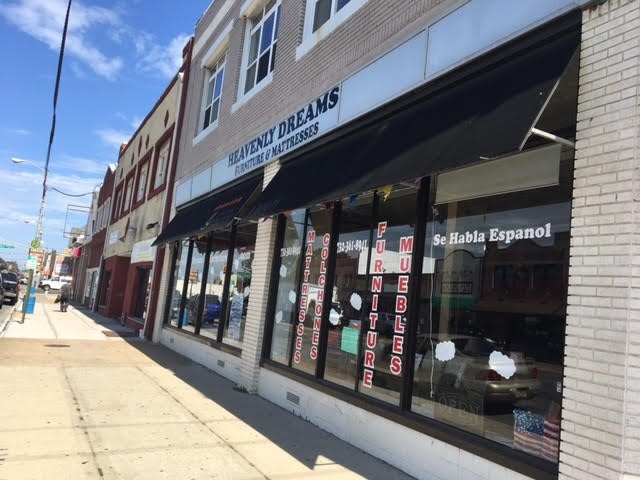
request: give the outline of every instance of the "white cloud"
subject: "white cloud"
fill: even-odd
[[[64,157],[55,159],[54,167],[57,169],[65,169],[84,173],[82,174],[94,175],[92,174],[103,175],[106,171],[108,166],[108,162],[92,159],[79,157],[63,156]]]
[[[114,80],[123,67],[123,60],[118,57],[109,58],[87,39],[88,31],[104,24],[110,29],[121,28],[119,16],[115,11],[100,7],[88,6],[76,1],[72,4],[65,49],[65,53],[85,64],[97,74],[109,80]],[[0,15],[21,30],[31,36],[44,43],[52,50],[57,52],[60,50],[62,34],[67,5],[67,0],[19,0],[12,3],[5,3],[0,9]]]
[[[131,137],[131,133],[128,133],[111,129],[102,129],[95,132],[105,144],[113,146],[119,149],[122,144],[128,142]]]
[[[10,135],[26,136],[31,135],[31,131],[23,129],[17,128],[4,128],[1,130],[5,133],[12,134]]]
[[[139,52],[146,52],[144,56],[138,61],[138,68],[143,72],[147,72],[158,71],[163,77],[170,78],[176,75],[182,62],[182,52],[191,35],[181,34],[172,39],[167,46],[150,44],[152,37],[147,36],[139,39],[139,45],[144,49]]]

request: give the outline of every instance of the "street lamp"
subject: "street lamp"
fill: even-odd
[[[30,245],[32,249],[39,250],[42,242],[42,233],[44,217],[45,202],[47,187],[48,168],[43,168],[31,161],[15,157],[11,157],[11,161],[17,164],[26,163],[35,167],[43,171],[43,175],[42,192],[39,211],[36,226],[36,234]],[[29,273],[27,287],[27,291],[24,298],[25,305],[23,305],[22,316],[22,323],[24,323],[26,313],[29,302],[33,284],[34,268],[29,268]]]

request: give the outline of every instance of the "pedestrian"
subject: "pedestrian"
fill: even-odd
[[[60,312],[66,312],[69,302],[71,294],[71,283],[63,283],[60,288]]]

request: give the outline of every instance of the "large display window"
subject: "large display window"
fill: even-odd
[[[296,210],[282,217],[283,227],[282,242],[277,254],[277,286],[272,326],[270,359],[279,363],[287,364],[291,358],[292,341],[297,318],[296,308],[299,277],[302,266],[300,259],[303,253],[302,249],[304,241],[305,215],[305,210]]]
[[[183,241],[175,250],[173,261],[173,284],[170,289],[169,300],[171,304],[168,317],[165,324],[201,337],[233,347],[241,350],[242,345],[249,297],[257,227],[256,223],[240,223]]]
[[[494,160],[423,179],[390,186],[339,201],[282,218],[277,263],[281,270],[272,291],[272,335],[265,358],[315,376],[324,388],[334,385],[351,390],[356,403],[360,397],[379,404],[419,425],[421,416],[427,426],[446,424],[447,432],[458,430],[557,464],[558,456],[569,249],[573,151],[556,145],[528,151],[523,155]],[[539,168],[528,168],[525,182],[518,173],[526,163],[539,161]]]

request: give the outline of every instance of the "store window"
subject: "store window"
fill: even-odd
[[[223,333],[223,343],[238,347],[242,347],[248,305],[250,297],[252,272],[252,265],[255,253],[255,247],[257,228],[257,224],[253,223],[239,224],[235,230],[231,260],[227,267],[229,274],[229,283],[228,292],[225,296],[226,301],[225,322]]]
[[[177,244],[174,252],[173,285],[169,295],[169,301],[170,303],[167,323],[176,328],[181,327],[182,323],[180,319],[184,319],[184,308],[181,314],[181,303],[185,274],[187,267],[187,255],[189,248],[189,242],[184,242]]]
[[[205,78],[202,113],[201,128],[203,130],[216,122],[218,118],[219,112],[226,58],[226,53],[212,66],[205,69]]]
[[[493,195],[486,191],[474,198],[435,204],[426,226],[425,255],[432,260],[432,268],[423,270],[417,333],[412,405],[413,411],[557,463],[559,420],[562,392],[563,343],[566,307],[571,197],[570,183],[571,161],[557,162],[555,186]],[[466,192],[477,190],[478,175],[465,176],[462,168],[455,191]],[[489,175],[492,164],[487,163]]]
[[[225,294],[224,288],[227,269],[228,255],[229,249],[231,245],[229,231],[218,231],[212,233],[212,240],[210,249],[207,280],[205,290],[205,301],[203,312],[202,320],[200,325],[199,334],[210,338],[217,341],[220,322],[223,311],[222,304]]]
[[[296,307],[298,296],[298,281],[301,269],[302,246],[304,238],[305,210],[296,210],[283,217],[284,227],[282,246],[279,250],[278,275],[271,342],[271,350],[270,357],[273,361],[285,364],[289,363],[293,336],[296,323]]]
[[[251,288],[252,266],[255,250],[257,223],[241,223],[216,230],[204,235],[184,241],[182,247],[174,255],[174,266],[173,285],[169,296],[171,305],[166,324],[189,332],[196,335],[240,349],[243,342],[247,311]]]
[[[186,289],[186,300],[182,322],[182,328],[194,333],[201,322],[201,318],[198,314],[201,300],[201,289],[204,280],[205,260],[205,256],[207,251],[208,235],[202,235],[192,241],[192,254],[189,272],[185,287]]]
[[[249,20],[249,27],[245,52],[246,58],[244,73],[244,81],[243,94],[246,94],[266,80],[274,67],[276,52],[280,11],[280,0],[268,0]]]
[[[363,322],[364,306],[370,302],[368,291],[367,274],[371,229],[373,224],[372,195],[351,200],[342,205],[338,221],[335,268],[328,318],[327,351],[324,374],[325,379],[352,389],[356,386],[358,370],[358,351]]]
[[[337,202],[334,208],[316,208],[308,211],[304,230],[300,211],[280,223],[285,229],[278,247],[280,265],[287,265],[280,273],[274,297],[273,331],[268,357],[275,362],[318,377],[358,393],[366,406],[373,400],[420,425],[419,417],[439,422],[552,462],[557,462],[562,383],[569,248],[573,150],[555,147],[529,151],[524,155],[474,165],[423,180],[390,186]],[[524,179],[515,174],[531,163],[536,162]],[[290,309],[295,301],[297,314]]]
[[[331,241],[331,230],[333,210],[321,207],[310,211],[307,216],[303,241],[303,250],[300,267],[302,272],[300,284],[298,289],[297,312],[294,341],[292,356],[292,367],[315,376],[319,351],[321,326],[323,311],[323,303],[326,291],[329,250]]]

